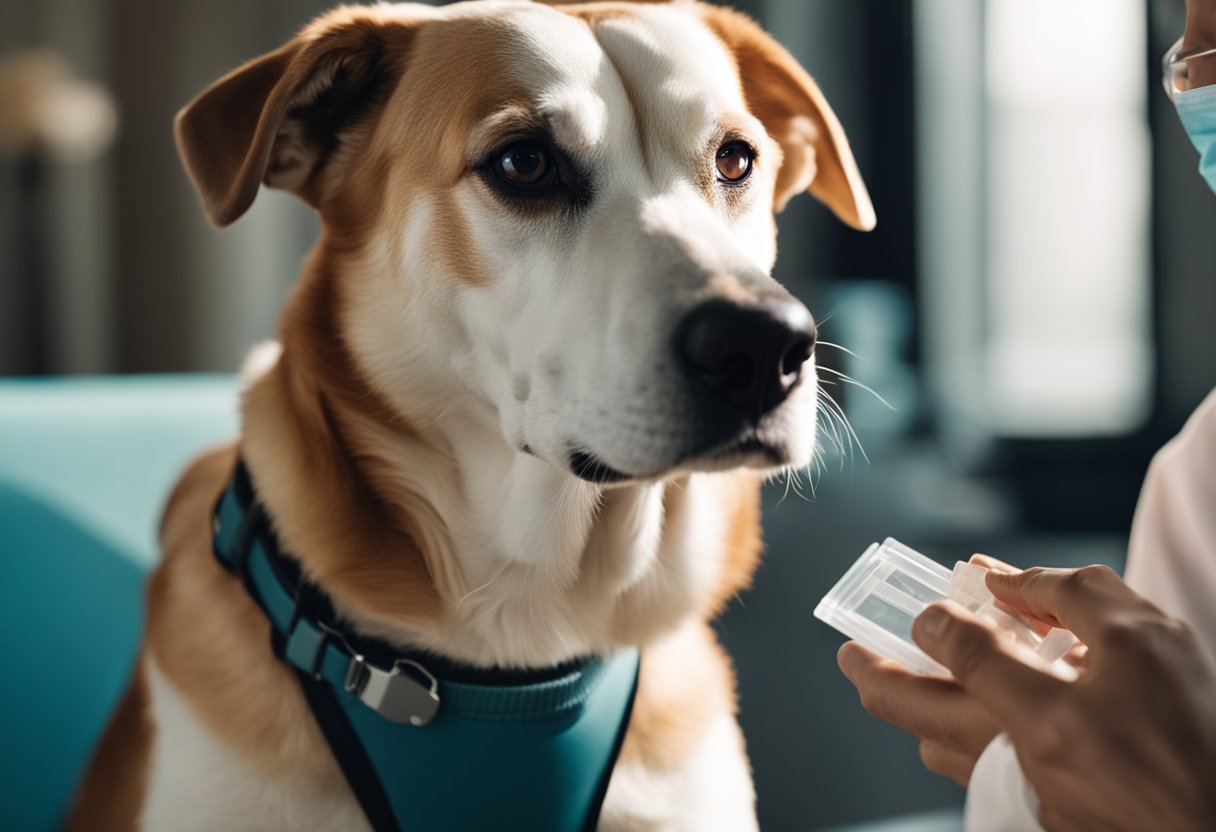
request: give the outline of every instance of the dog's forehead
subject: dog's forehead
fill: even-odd
[[[692,125],[701,126],[725,113],[746,113],[736,62],[720,39],[707,28],[689,7],[671,6],[643,7],[635,14],[608,17],[594,25],[597,41],[628,91],[633,105],[648,124],[663,123],[677,126],[685,131]]]
[[[557,140],[570,149],[588,152],[600,143],[604,135],[610,109],[617,109],[627,102],[594,35],[585,22],[547,7],[534,5],[500,17],[501,24],[508,29],[506,49],[512,53],[511,73],[531,99],[524,103],[547,123]]]
[[[600,75],[611,78],[614,84],[600,83],[601,92],[615,85],[622,93],[616,104],[629,111],[631,121],[637,121],[638,138],[649,144],[655,142],[681,148],[698,147],[718,130],[724,118],[737,122],[737,115],[746,118],[747,111],[734,58],[720,39],[702,22],[692,5],[635,5],[624,8],[615,4],[607,7],[607,13],[596,14],[595,5],[566,7],[567,12],[587,21],[601,53]]]
[[[723,43],[703,24],[691,8],[613,4],[608,14],[594,12],[597,4],[551,8],[540,4],[492,1],[452,6],[454,21],[465,21],[479,28],[478,50],[469,69],[476,73],[490,66],[517,94],[481,116],[483,131],[492,131],[497,121],[524,107],[546,122],[558,141],[571,150],[591,153],[603,142],[611,124],[618,125],[617,133],[632,133],[638,124],[644,133],[665,132],[671,135],[643,135],[644,140],[697,145],[717,129],[723,113],[746,113],[735,62]]]

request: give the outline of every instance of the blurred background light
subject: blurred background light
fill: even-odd
[[[1144,71],[1146,12],[1138,0],[988,0],[985,30],[987,280],[985,363],[989,417],[995,430],[1006,435],[1082,436],[1126,432],[1139,427],[1149,415],[1152,384],[1149,288],[1149,134],[1146,119],[1148,80]]]

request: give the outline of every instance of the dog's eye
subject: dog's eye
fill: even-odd
[[[737,184],[743,182],[752,172],[755,154],[753,148],[741,141],[729,141],[721,146],[716,155],[716,166],[719,180],[725,183]]]
[[[547,150],[539,143],[532,141],[521,141],[506,147],[497,157],[498,172],[507,183],[521,187],[536,187],[549,184],[553,178],[555,167]]]

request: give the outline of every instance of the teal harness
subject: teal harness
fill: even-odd
[[[338,619],[327,596],[302,576],[297,561],[281,553],[242,463],[214,513],[214,552],[223,566],[238,577],[269,619],[273,653],[294,669],[314,715],[346,779],[375,832],[426,830],[519,830],[559,832],[594,829],[632,709],[639,668],[639,652],[631,648],[608,658],[590,657],[540,671],[481,670],[425,653],[404,653],[379,640],[362,637]]]

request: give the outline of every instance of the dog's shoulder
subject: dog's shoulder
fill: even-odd
[[[290,770],[293,765],[311,773],[333,774],[325,746],[290,671],[273,657],[266,638],[250,638],[251,633],[265,633],[266,620],[237,578],[226,571],[212,554],[212,512],[233,471],[239,448],[234,443],[204,453],[190,463],[169,498],[160,527],[161,561],[148,581],[146,651],[152,667],[179,695],[210,733],[257,768],[267,771]]]
[[[190,461],[171,492],[162,514],[159,535],[162,554],[168,555],[181,549],[183,542],[193,542],[199,537],[198,522],[210,523],[210,514],[221,492],[227,484],[235,465],[238,451],[235,441],[205,451]]]

